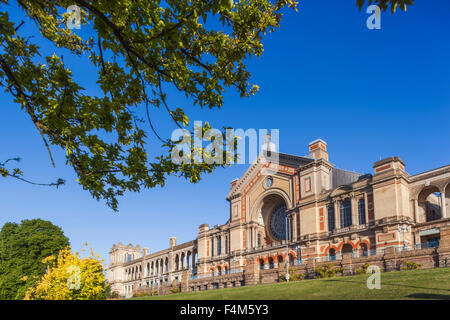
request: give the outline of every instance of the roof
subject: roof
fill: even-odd
[[[358,173],[349,171],[336,168],[332,168],[332,172],[331,189],[333,189],[343,185],[346,185],[351,184],[359,180],[359,178],[365,175]]]

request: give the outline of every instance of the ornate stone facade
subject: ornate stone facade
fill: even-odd
[[[176,246],[176,239],[171,237],[169,248],[153,254],[134,246],[113,245],[110,256],[109,279],[113,289],[123,295],[130,295],[137,290],[147,288],[155,290],[178,284],[182,289],[191,291],[259,283],[277,281],[269,270],[284,266],[286,262],[293,266],[302,266],[306,273],[318,262],[343,260],[342,264],[349,265],[343,257],[350,255],[350,263],[361,258],[380,255],[397,257],[396,253],[401,249],[403,255],[407,256],[406,251],[438,247],[441,233],[450,223],[450,165],[415,175],[409,175],[405,170],[405,165],[399,157],[392,157],[373,163],[373,174],[361,174],[339,169],[328,161],[327,143],[320,139],[310,143],[308,155],[303,157],[277,153],[278,163],[263,161],[262,155],[254,162],[240,179],[233,180],[227,199],[230,205],[230,215],[227,223],[210,228],[208,224],[201,225],[196,240]]]

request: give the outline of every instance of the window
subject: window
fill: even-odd
[[[349,227],[352,223],[351,210],[351,206],[350,199],[345,199],[347,200],[342,201],[340,208],[340,214],[341,226],[342,228]]]
[[[358,210],[359,224],[366,224],[365,204],[365,202],[364,198],[363,198],[358,201]]]
[[[328,206],[328,229],[329,231],[333,231],[335,228],[335,218],[334,205],[332,204]]]
[[[220,235],[217,239],[217,254],[220,255],[221,255],[221,237]]]
[[[257,247],[261,247],[261,243],[262,245],[261,240],[261,235],[262,234],[258,233],[257,238]]]
[[[214,256],[214,238],[212,238],[211,241],[211,256]]]
[[[228,236],[226,236],[225,239],[225,254],[229,253],[228,252]]]

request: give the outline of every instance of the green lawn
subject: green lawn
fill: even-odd
[[[381,274],[381,289],[375,289],[369,290],[365,284],[369,275],[361,275],[335,278],[307,280],[287,283],[281,283],[235,288],[220,289],[198,292],[180,293],[157,297],[140,297],[134,299],[140,299],[209,300],[250,300],[265,299],[269,300],[282,299],[304,300],[309,299],[331,299],[335,300],[344,299],[443,299],[450,300],[450,268],[438,268],[434,269],[391,272]]]

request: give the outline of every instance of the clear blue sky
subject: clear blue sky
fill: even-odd
[[[373,163],[381,158],[398,155],[405,161],[407,172],[414,174],[449,164],[450,154],[450,37],[449,1],[417,1],[406,13],[399,11],[393,16],[389,11],[381,14],[381,30],[367,30],[365,10],[358,11],[353,0],[337,1],[300,0],[298,13],[287,11],[280,29],[265,40],[265,51],[260,59],[251,61],[250,69],[261,90],[254,98],[240,99],[234,91],[227,92],[223,109],[203,112],[191,108],[175,94],[170,96],[171,102],[192,110],[190,119],[208,121],[218,128],[227,125],[237,128],[280,128],[280,152],[302,155],[307,154],[307,143],[319,137],[327,141],[330,161],[338,167],[364,173],[371,172]],[[120,241],[149,247],[152,252],[168,247],[169,236],[176,236],[179,243],[195,239],[200,223],[218,224],[227,222],[229,210],[226,198],[232,178],[240,177],[248,166],[242,165],[217,170],[196,185],[174,178],[169,179],[165,187],[126,195],[120,199],[120,213],[113,213],[104,202],[97,202],[77,184],[73,170],[65,165],[63,152],[53,149],[57,168],[52,167],[41,139],[27,116],[3,90],[0,94],[2,110],[0,121],[0,159],[16,156],[22,157],[21,167],[28,179],[41,182],[51,182],[62,176],[67,184],[59,189],[33,186],[12,179],[0,180],[0,226],[7,221],[18,222],[23,219],[42,218],[61,226],[76,250],[86,241],[106,259],[111,245]],[[65,61],[71,64],[77,78],[93,93],[98,93],[89,74],[85,58],[75,59],[65,56]],[[157,124],[162,134],[169,135],[174,128],[168,119],[160,116]],[[9,15],[21,17],[20,11],[12,9]],[[51,53],[55,49],[43,43],[44,49]],[[32,29],[30,24],[24,24],[24,31]]]

